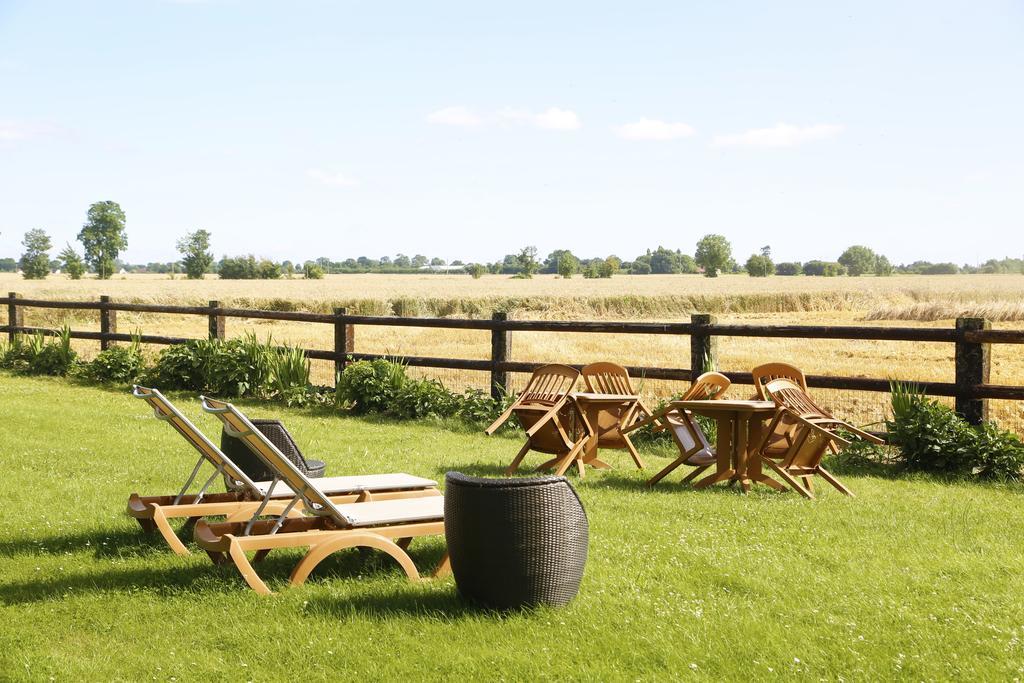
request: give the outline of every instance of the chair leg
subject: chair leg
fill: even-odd
[[[623,441],[638,469],[644,469],[645,465],[632,443],[627,435],[622,435]]]
[[[176,554],[184,556],[190,554],[188,548],[184,545],[171,526],[162,510],[158,507],[154,511],[153,521],[156,527],[170,547]]]
[[[703,466],[699,466],[693,469],[682,481],[682,483],[687,483],[693,480],[703,472],[711,466],[709,465],[705,465]]]
[[[779,465],[770,459],[765,458],[762,462],[767,464],[794,490],[802,496],[808,499],[815,499],[814,494],[806,489],[799,483],[795,477]]]
[[[417,569],[408,554],[395,543],[389,539],[376,533],[368,532],[356,532],[326,541],[312,547],[292,571],[289,581],[292,586],[301,585],[316,566],[330,555],[339,550],[352,547],[363,547],[377,549],[391,556],[403,569],[411,581],[418,581],[420,577]]]
[[[806,475],[801,478],[806,489],[812,493],[814,493],[813,481],[813,477],[810,475]]]
[[[505,471],[506,476],[514,473],[518,468],[525,456],[531,449],[531,445],[528,440],[526,443],[518,453],[510,465]]]
[[[580,452],[586,444],[587,438],[583,439],[574,444],[567,454],[555,468],[554,475],[559,476],[563,476],[572,463],[578,459]],[[583,476],[583,467],[581,462],[579,462],[581,477]]]
[[[687,456],[682,456],[672,462],[647,481],[647,486],[652,486],[658,482],[685,462]]]
[[[257,594],[266,595],[272,594],[270,590],[258,575],[246,556],[244,550],[233,540],[230,545],[228,553],[230,557],[246,582]]]
[[[254,563],[258,563],[264,560],[266,556],[270,554],[270,549],[261,549],[256,552],[253,557],[252,562]]]
[[[856,497],[852,492],[829,472],[819,466],[816,472],[824,479],[842,493],[851,497]]]
[[[148,533],[152,533],[157,531],[157,527],[155,523],[150,519],[142,518],[135,518],[137,522],[144,532]]]
[[[451,574],[451,570],[450,557],[447,551],[446,551],[438,565],[432,574],[432,578],[442,578]]]

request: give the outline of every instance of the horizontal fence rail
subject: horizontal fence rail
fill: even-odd
[[[950,343],[956,345],[956,382],[936,382],[899,379],[916,383],[929,395],[955,398],[958,411],[977,424],[987,416],[987,399],[1024,400],[1024,386],[989,384],[990,344],[1024,344],[1024,330],[991,330],[987,321],[971,318],[959,319],[955,328],[785,325],[781,326],[717,324],[712,316],[696,315],[688,322],[574,321],[513,320],[500,311],[490,319],[414,318],[350,315],[343,308],[327,313],[230,308],[211,300],[208,306],[184,306],[117,302],[103,296],[100,301],[58,301],[23,298],[14,292],[0,301],[8,310],[8,323],[0,328],[12,341],[17,334],[55,334],[53,329],[24,326],[23,309],[32,308],[97,311],[100,316],[100,332],[72,330],[71,338],[99,341],[103,349],[112,343],[132,340],[135,336],[116,332],[116,311],[201,316],[209,319],[209,338],[225,338],[226,318],[257,319],[334,325],[335,349],[302,349],[310,359],[333,361],[339,371],[350,361],[387,358],[415,367],[491,372],[491,394],[498,396],[509,387],[509,373],[529,373],[544,363],[511,360],[510,332],[551,332],[689,336],[691,344],[691,366],[699,368],[714,360],[714,339],[720,337],[786,338]],[[355,327],[360,325],[477,330],[491,332],[491,359],[469,359],[361,353],[355,351]],[[870,392],[889,392],[890,378],[807,375],[809,387]],[[628,372],[638,378],[691,381],[700,369],[630,366]],[[137,337],[142,343],[164,345],[188,342],[189,338],[144,334]],[[733,383],[753,385],[750,372],[723,372]]]

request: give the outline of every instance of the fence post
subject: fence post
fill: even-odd
[[[18,333],[13,328],[24,326],[24,313],[22,308],[16,305],[14,301],[8,302],[8,324],[11,328],[8,332],[9,342],[13,343]],[[9,292],[8,297],[12,299],[22,298],[21,295],[15,292]]]
[[[966,391],[978,384],[988,384],[990,377],[991,346],[987,343],[968,342],[961,339],[956,342],[955,351],[955,381],[958,393],[955,399],[955,410],[971,424],[980,424],[988,418],[988,400],[969,397]],[[961,332],[986,330],[991,328],[990,322],[982,318],[956,318],[956,329]]]
[[[491,362],[490,391],[492,398],[498,400],[510,389],[510,379],[511,373],[506,370],[500,369],[499,365],[509,361],[511,357],[511,340],[509,332],[504,329],[491,329]],[[495,311],[492,316],[492,320],[496,322],[508,321],[508,313],[504,311]]]
[[[225,317],[217,314],[212,310],[208,316],[208,338],[211,340],[224,340],[226,334]],[[209,309],[220,309],[220,301],[212,300],[209,303]]]
[[[716,318],[708,314],[692,314],[690,323],[698,328],[691,333],[690,341],[691,359],[690,363],[691,377],[691,383],[707,369],[715,366],[717,362],[717,338],[705,331],[700,330],[701,327],[707,327],[716,323]]]
[[[100,310],[100,329],[101,335],[112,334],[116,333],[117,329],[116,321],[117,317],[117,311],[104,308]],[[111,348],[116,343],[102,335],[100,345],[102,351]],[[100,303],[111,303],[111,297],[106,295],[100,295]]]
[[[354,326],[350,324],[346,324],[341,318],[347,314],[347,309],[343,307],[334,308],[333,312],[336,319],[334,325],[334,332],[335,374],[343,372],[347,364],[347,355],[354,352]]]

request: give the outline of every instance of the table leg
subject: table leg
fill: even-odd
[[[780,491],[785,490],[784,486],[772,478],[763,473],[763,465],[759,449],[765,435],[766,425],[764,421],[756,419],[751,419],[749,429],[749,436],[747,456],[747,477],[750,481],[761,483]]]
[[[744,493],[749,492],[750,488],[750,481],[747,474],[748,438],[750,422],[749,416],[745,415],[738,415],[734,422],[736,433],[736,440],[734,444],[733,452],[735,460],[735,473],[732,478],[739,482]]]
[[[700,489],[728,479],[734,475],[735,471],[732,467],[734,461],[733,454],[733,445],[736,441],[733,432],[735,424],[733,419],[729,415],[716,418],[717,429],[716,446],[716,472],[693,484],[695,489]]]

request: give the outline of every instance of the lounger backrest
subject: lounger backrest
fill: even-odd
[[[262,495],[252,480],[242,471],[200,430],[186,417],[157,389],[134,385],[132,395],[146,401],[152,408],[156,418],[169,424],[194,448],[215,467],[223,471],[232,479],[257,497]]]
[[[547,405],[552,406],[572,391],[580,376],[579,371],[568,366],[557,364],[549,364],[536,369],[516,403],[520,405]]]
[[[683,396],[681,400],[701,400],[721,398],[732,383],[726,376],[716,372],[707,372],[699,376],[694,381],[690,388]]]
[[[770,400],[764,390],[764,385],[774,380],[781,379],[786,379],[796,384],[806,393],[807,385],[804,373],[798,368],[789,364],[776,362],[758,365],[752,371],[753,381],[759,398],[763,400]]]
[[[342,526],[349,527],[353,525],[353,521],[341,512],[321,490],[303,473],[258,429],[231,403],[200,396],[205,411],[215,415],[222,421],[226,433],[239,439],[244,443],[303,500],[307,511],[318,515],[331,517]]]
[[[617,364],[609,362],[599,362],[585,366],[581,371],[585,384],[590,392],[605,394],[620,394],[631,395],[635,393],[632,387],[628,371],[623,367]]]

